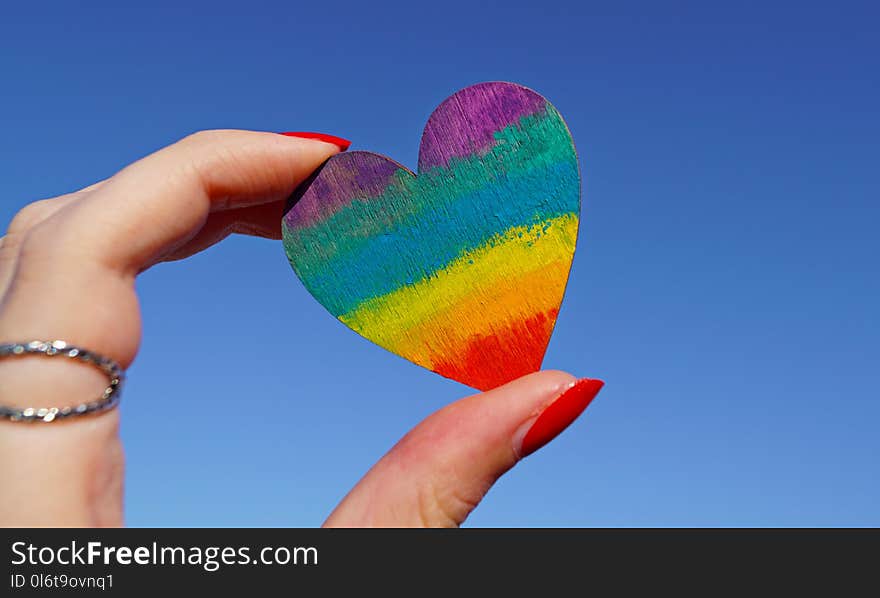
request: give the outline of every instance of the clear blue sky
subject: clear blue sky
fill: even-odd
[[[680,2],[558,2],[286,2],[16,3],[0,13],[0,218],[5,224],[25,202],[83,186],[192,131],[215,127],[322,131],[351,138],[356,149],[376,150],[414,167],[421,129],[434,106],[455,90],[486,79],[518,81],[546,95],[566,117],[578,146],[585,176],[583,226],[569,288],[544,366],[606,379],[605,390],[572,429],[506,476],[471,517],[470,525],[880,525],[880,391],[878,140],[880,136],[880,46],[876,3]],[[158,266],[138,280],[146,329],[142,351],[131,371],[122,409],[128,461],[126,514],[129,525],[317,526],[362,473],[414,423],[469,390],[394,357],[341,326],[308,295],[289,267],[279,242],[236,237],[186,262]]]

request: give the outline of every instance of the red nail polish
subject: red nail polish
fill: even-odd
[[[584,378],[578,381],[544,409],[529,429],[522,442],[521,455],[524,457],[536,451],[554,438],[572,423],[586,408],[604,385],[604,381]]]
[[[342,151],[346,151],[350,147],[351,143],[349,140],[331,135],[313,132],[281,132],[282,135],[309,139],[313,139],[337,145]]]

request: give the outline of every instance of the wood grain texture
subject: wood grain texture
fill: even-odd
[[[384,156],[358,150],[333,156],[292,198],[282,222],[285,251],[296,273],[314,297],[342,322],[371,341],[430,370],[484,391],[540,368],[562,300],[576,243],[580,208],[580,177],[576,153],[567,127],[557,110],[539,94],[512,83],[492,82],[466,87],[443,102],[430,117],[421,140],[418,175]]]

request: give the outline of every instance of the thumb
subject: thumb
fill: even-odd
[[[329,527],[450,527],[460,525],[480,501],[495,481],[521,459],[550,441],[578,417],[601,389],[604,382],[592,379],[578,380],[564,372],[544,371],[528,375],[496,389],[460,400],[431,415],[410,432],[375,465],[345,498],[324,523]]]

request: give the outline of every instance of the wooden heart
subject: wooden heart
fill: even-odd
[[[540,95],[515,83],[491,82],[467,87],[447,99],[431,114],[421,140],[417,175],[391,159],[371,152],[355,151],[335,155],[292,196],[282,224],[285,251],[295,271],[312,295],[341,321],[367,339],[430,370],[484,391],[540,368],[563,297],[576,244],[580,205],[580,179],[576,152],[568,130],[558,111]]]

